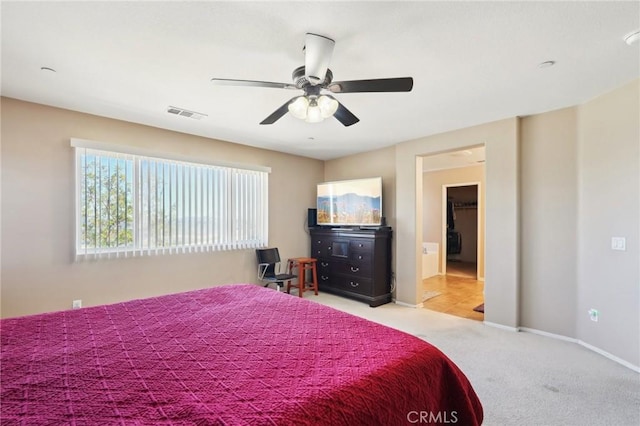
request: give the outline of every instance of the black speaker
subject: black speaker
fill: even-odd
[[[317,227],[317,209],[315,208],[310,208],[308,209],[308,213],[307,224],[308,228],[313,228]]]

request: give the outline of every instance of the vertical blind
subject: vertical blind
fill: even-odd
[[[91,257],[110,257],[227,250],[262,247],[267,245],[268,217],[268,173],[264,171],[202,164],[78,147],[76,147],[77,179],[77,231],[76,254],[78,258]]]

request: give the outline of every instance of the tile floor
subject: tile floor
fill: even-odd
[[[483,295],[484,283],[473,278],[461,276],[447,275],[439,275],[423,280],[423,285],[424,291],[436,291],[441,293],[441,294],[423,302],[424,308],[461,317],[480,321],[484,321],[484,314],[473,311],[473,308],[484,302]]]
[[[454,261],[447,261],[447,275],[471,278],[477,278],[477,263]]]

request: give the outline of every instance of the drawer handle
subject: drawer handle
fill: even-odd
[[[359,271],[359,267],[355,267],[351,266],[350,268],[353,273],[354,271],[354,273]]]
[[[361,256],[360,254],[358,257],[359,260],[362,260],[363,258],[362,254]]]
[[[330,246],[329,245],[328,250],[331,250],[333,248]]]
[[[362,248],[363,246],[364,245],[360,243],[359,246],[360,247]]]
[[[351,286],[355,288],[356,287],[360,284],[357,282],[354,283],[352,280],[350,283]]]
[[[321,280],[325,281],[329,280],[329,277],[325,276],[321,276]]]
[[[329,263],[327,262],[321,262],[321,266],[324,267],[329,266]]]

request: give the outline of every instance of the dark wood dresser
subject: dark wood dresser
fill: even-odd
[[[391,292],[391,243],[392,231],[390,227],[381,227],[376,229],[310,228],[311,240],[311,257],[318,259],[317,263],[318,283],[320,290],[340,295],[365,302],[374,307],[390,302],[392,297]]]

